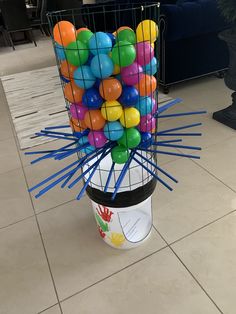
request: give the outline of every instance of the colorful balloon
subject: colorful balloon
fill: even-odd
[[[119,98],[122,92],[122,86],[118,79],[112,78],[108,78],[101,81],[99,88],[100,95],[106,100],[109,101],[115,100]]]
[[[128,26],[122,26],[120,27],[119,27],[116,33],[118,33],[123,30],[127,29],[131,30],[133,29]]]
[[[121,70],[120,69],[119,65],[115,64],[114,66],[113,73],[111,74],[115,75],[119,74]]]
[[[150,76],[146,74],[145,73],[139,82],[139,83],[135,85],[135,86],[138,91],[141,97],[142,96],[148,96],[150,95],[156,90],[157,84],[156,80],[154,76]]]
[[[94,34],[93,35],[89,41],[89,48],[93,55],[103,54],[107,54],[111,51],[112,47],[112,41],[108,35],[106,33],[102,32],[98,32]]]
[[[53,30],[53,35],[54,39],[57,43],[58,44],[62,46],[66,46],[72,42],[74,42],[76,39],[76,30],[73,24],[68,21],[59,21],[55,26]]]
[[[66,56],[65,55],[64,47],[60,45],[57,43],[55,43],[55,51],[58,59],[61,60],[65,60]]]
[[[104,54],[99,54],[95,56],[94,57],[91,62],[91,70],[95,77],[104,79],[112,75],[114,69],[114,65],[111,59],[108,55]]]
[[[65,78],[71,80],[73,77],[73,75],[74,71],[78,68],[68,63],[67,60],[65,60],[61,63],[60,68],[60,74]]]
[[[110,38],[112,42],[112,45],[113,47],[116,42],[116,36],[115,38],[114,34],[110,33],[106,33]]]
[[[128,107],[132,107],[136,105],[138,101],[139,98],[139,94],[136,88],[132,86],[123,86],[122,94],[118,100],[123,106]]]
[[[139,65],[140,64],[142,66],[149,64],[154,56],[154,50],[150,44],[151,43],[145,42],[140,42],[136,44],[136,59]]]
[[[156,124],[156,120],[151,114],[147,114],[149,115],[143,116],[141,117],[139,126],[138,127],[141,132],[151,132],[154,128],[155,130]]]
[[[140,122],[140,115],[139,111],[135,108],[131,107],[132,108],[126,108],[124,109],[121,117],[120,116],[120,121],[123,126],[127,128],[129,128],[137,126]]]
[[[103,104],[101,109],[101,113],[104,119],[108,120],[109,121],[114,121],[118,120],[121,116],[123,112],[122,106],[121,105],[118,101],[114,100],[112,101],[107,101]]]
[[[140,144],[141,140],[141,136],[139,131],[135,128],[127,128],[129,129],[125,129],[124,132],[123,136],[118,140],[119,145],[123,145],[125,147],[130,148],[134,148],[138,146]]]
[[[74,78],[75,84],[81,88],[85,89],[89,89],[90,88],[95,84],[96,79],[92,72],[91,71],[90,67],[85,65],[78,68],[74,71]]]
[[[89,109],[85,107],[81,104],[83,103],[73,103],[72,105],[71,103],[70,110],[71,116],[76,119],[80,120],[84,120],[85,115],[88,110]]]
[[[141,116],[144,116],[152,112],[153,108],[155,104],[152,99],[151,97],[141,96],[135,107],[136,107],[137,110],[139,110]]]
[[[125,67],[131,65],[134,61],[136,57],[136,51],[133,45],[130,43],[126,41],[118,41],[120,42],[116,43],[112,50],[112,58],[113,62],[121,67]]]
[[[105,120],[102,115],[100,110],[88,110],[85,115],[84,121],[86,126],[92,130],[99,130],[103,128],[105,124]]]
[[[83,132],[86,128],[86,126],[84,122],[84,121],[73,118],[71,118],[70,121],[70,125],[73,131],[75,132],[79,132],[79,133]]]
[[[84,144],[88,143],[88,136],[83,136],[79,139],[78,143],[81,145],[85,145]]]
[[[142,131],[141,136],[142,147],[144,147],[148,148],[152,143],[152,134],[148,132],[143,132]]]
[[[110,140],[115,141],[122,137],[123,133],[124,133],[124,129],[122,125],[118,121],[115,121],[111,122],[107,122],[104,127],[103,132],[104,130],[104,135]]]
[[[125,147],[121,146],[117,146],[113,148],[111,152],[111,156],[113,161],[114,162],[118,164],[123,164],[128,160],[130,155],[129,150]]]
[[[148,64],[143,67],[144,73],[148,74],[149,75],[154,75],[156,74],[158,70],[159,64],[156,58],[154,56],[149,64]]]
[[[88,140],[91,145],[97,148],[103,147],[107,141],[107,139],[102,131],[90,131],[88,135]]]
[[[82,97],[84,93],[84,89],[81,88],[76,85],[74,81],[71,82],[66,84],[64,88],[64,93],[65,97],[69,102],[74,103],[78,103],[82,101]]]
[[[83,28],[78,28],[80,29],[76,30],[76,36],[81,32],[86,30],[90,30],[89,29],[85,27],[81,27]]]
[[[135,44],[136,42],[136,37],[135,32],[131,29],[125,29],[118,31],[116,39],[118,40],[116,41],[126,41],[132,44]]]
[[[88,59],[89,55],[89,52],[85,44],[79,41],[73,41],[75,42],[71,42],[67,47],[66,45],[65,51],[66,57],[69,63],[77,67],[82,65],[86,63]]]
[[[82,100],[84,105],[88,107],[90,109],[97,109],[101,107],[104,101],[102,97],[100,95],[98,90],[94,87],[91,88],[86,90],[83,96]]]
[[[129,66],[125,67],[124,66],[121,70],[121,75],[123,82],[127,85],[133,85],[137,84],[142,77],[143,69],[137,62],[135,62]]]
[[[158,36],[158,27],[156,23],[154,21],[150,20],[145,20],[141,22],[138,25],[137,30],[136,28],[137,41],[140,42],[148,41],[152,43],[155,42]]]
[[[77,32],[76,40],[77,40],[85,44],[87,48],[88,46],[88,44],[90,39],[93,35],[93,34],[90,30],[86,29],[85,30],[81,30],[78,34]]]

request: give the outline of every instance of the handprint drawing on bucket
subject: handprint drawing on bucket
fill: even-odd
[[[97,212],[102,219],[107,222],[110,222],[111,221],[111,217],[113,214],[113,212],[109,210],[110,209],[106,207],[101,205],[98,205],[99,209],[98,211],[98,208],[96,208]]]

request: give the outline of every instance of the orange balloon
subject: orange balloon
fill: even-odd
[[[70,121],[70,125],[73,131],[76,132],[82,132],[87,128],[84,121],[83,120],[79,120],[74,118],[71,118]]]
[[[84,27],[82,28],[78,28],[80,29],[76,30],[76,38],[77,36],[81,31],[90,30],[88,28]]]
[[[54,39],[59,45],[66,46],[70,43],[74,41],[76,41],[76,30],[73,24],[68,21],[59,21],[55,26],[53,30],[53,33]]]
[[[123,26],[119,28],[118,27],[117,33],[123,30],[127,29],[131,30],[133,29],[127,26]]]
[[[136,88],[139,92],[140,96],[148,96],[150,95],[156,90],[157,86],[156,78],[153,76],[145,75],[144,74],[138,84],[135,85]]]
[[[84,93],[84,89],[82,89],[75,84],[73,80],[72,82],[67,83],[64,88],[64,91],[65,97],[69,102],[73,103],[77,103],[82,101],[82,98]]]
[[[119,80],[116,79],[112,77],[111,77],[101,81],[99,88],[100,95],[106,100],[109,101],[115,100],[119,98],[122,92],[122,86]]]
[[[87,127],[91,129],[92,130],[99,130],[103,128],[105,124],[106,120],[103,117],[100,110],[88,110],[85,115],[84,121]]]
[[[70,80],[71,79],[73,78],[73,73],[77,68],[77,67],[70,64],[65,60],[63,61],[62,62],[60,66],[60,72],[62,76]]]

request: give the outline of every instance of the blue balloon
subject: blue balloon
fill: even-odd
[[[103,54],[107,54],[111,51],[112,47],[112,41],[108,35],[106,33],[102,32],[97,32],[90,38],[89,43],[89,48],[93,55]]]
[[[89,131],[90,130],[85,130],[82,132],[73,132],[73,135],[79,138],[80,138],[82,133],[85,135],[85,134],[88,135]]]
[[[103,79],[108,77],[112,75],[114,69],[114,65],[111,59],[108,55],[104,54],[100,54],[93,57],[91,64],[91,70],[95,77]]]
[[[98,90],[101,82],[101,80],[97,78],[95,82],[94,87],[96,87]]]
[[[81,145],[83,145],[89,142],[88,140],[88,136],[83,136],[79,139],[78,143]]]
[[[116,121],[112,121],[114,122],[107,122],[104,127],[104,135],[110,140],[115,141],[119,139],[123,136],[124,130],[124,129],[120,122]]]
[[[106,33],[110,38],[112,42],[112,46],[114,46],[116,43],[116,39],[115,35],[114,35],[111,33]]]
[[[56,54],[59,60],[65,60],[66,58],[65,54],[64,47],[56,43],[55,46],[55,48]]]
[[[89,56],[87,61],[85,65],[86,65],[90,66],[91,64],[91,62],[94,56],[92,53],[89,53]]]
[[[141,116],[146,116],[146,115],[151,113],[154,105],[154,103],[150,97],[143,96],[145,97],[139,97],[139,99],[136,105],[135,106],[137,110],[139,110]]]
[[[97,109],[101,107],[104,102],[103,98],[100,95],[99,91],[94,87],[91,88],[86,90],[83,96],[82,100],[83,104],[89,108],[90,109]]]
[[[88,146],[80,150],[80,152],[87,154],[88,154],[95,150],[95,147],[91,145]],[[84,136],[80,138],[78,142],[79,143],[78,147],[88,143],[89,141],[88,142],[88,137],[86,136]]]
[[[83,89],[88,89],[92,87],[95,83],[96,79],[91,71],[90,67],[88,66],[83,65],[75,70],[74,73],[74,80],[76,85]]]
[[[144,73],[148,74],[149,75],[155,75],[157,73],[159,65],[159,63],[155,57],[154,56],[149,64],[148,64],[143,67]]]
[[[152,137],[151,133],[147,132],[141,132],[141,146],[146,148],[150,146],[151,146],[152,142]]]
[[[139,94],[136,88],[132,86],[123,86],[122,93],[118,101],[124,106],[128,107],[132,107],[136,105],[139,99]]]

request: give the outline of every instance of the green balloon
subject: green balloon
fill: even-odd
[[[133,45],[127,41],[120,41],[116,43],[112,50],[112,59],[114,63],[122,67],[125,67],[130,65],[135,61],[136,55],[136,51]]]
[[[83,43],[79,41],[75,41],[77,42],[72,42],[65,48],[65,52],[67,60],[70,64],[76,66],[80,66],[86,63],[88,59],[89,55],[89,50],[84,43]]]
[[[76,38],[77,42],[78,40],[83,43],[87,46],[88,46],[88,43],[90,39],[93,35],[93,33],[89,30],[83,30],[85,31],[81,31],[77,36]]]
[[[117,37],[117,41],[126,41],[133,44],[136,44],[136,35],[134,31],[130,29],[126,29],[119,31]]]
[[[122,137],[118,140],[118,144],[130,148],[134,148],[138,146],[140,144],[141,140],[141,136],[139,131],[135,128],[127,128],[129,129],[125,129],[125,130]]]
[[[122,146],[117,146],[112,149],[111,154],[113,162],[114,162],[118,164],[123,164],[129,159],[130,153],[129,155],[129,151],[126,147]]]

